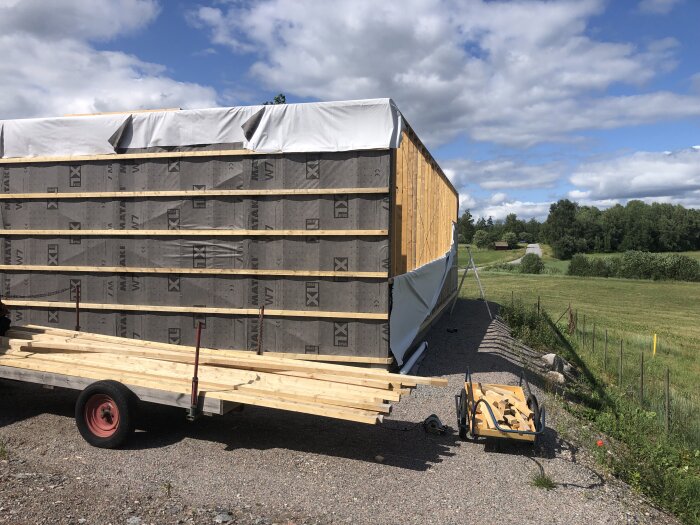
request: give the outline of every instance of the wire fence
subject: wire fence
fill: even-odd
[[[674,349],[656,339],[656,349],[653,335],[644,336],[636,335],[619,336],[604,327],[569,309],[566,329],[570,337],[579,349],[579,355],[589,367],[595,370],[608,387],[614,388],[627,399],[636,402],[648,417],[650,422],[681,439],[688,445],[694,447],[700,447],[700,420],[697,416],[700,402],[675,381],[668,366],[658,356],[662,350],[665,355],[673,355]]]
[[[566,335],[572,347],[588,368],[596,373],[608,389],[613,389],[627,400],[636,404],[649,420],[650,430],[669,433],[686,445],[696,449],[700,448],[700,398],[697,394],[697,380],[681,381],[671,371],[668,365],[668,359],[673,359],[680,355],[681,351],[652,334],[646,335],[622,334],[607,328],[594,318],[569,306],[561,315],[555,315],[552,320],[562,333]],[[545,307],[538,296],[537,303],[532,304],[532,308],[538,312],[543,311]]]

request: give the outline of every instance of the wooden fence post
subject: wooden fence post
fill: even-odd
[[[539,318],[540,314],[540,297],[538,294],[537,307],[537,315]]]
[[[621,338],[620,342],[619,355],[618,377],[618,385],[621,389],[622,387],[622,381],[623,353],[623,341]]]
[[[644,354],[643,349],[640,354],[641,361],[640,362],[640,383],[639,387],[640,399],[640,404],[643,408],[644,394]]]
[[[585,350],[586,344],[586,314],[584,314],[583,319],[583,327],[582,331],[583,343],[583,347]]]
[[[665,428],[667,435],[670,430],[670,376],[669,369],[667,366],[666,370],[665,381]]]
[[[595,352],[595,348],[596,330],[596,324],[594,321],[593,325],[592,344],[591,348],[591,352],[593,353]]]

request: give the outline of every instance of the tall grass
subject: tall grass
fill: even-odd
[[[539,315],[534,307],[516,300],[501,307],[501,314],[516,336],[534,348],[558,353],[575,365],[580,373],[577,380],[568,384],[566,390],[569,397],[577,403],[564,405],[579,417],[589,420],[596,429],[615,439],[610,445],[612,454],[598,454],[599,459],[615,474],[688,523],[695,524],[700,523],[700,452],[697,439],[697,405],[695,400],[671,390],[671,405],[672,425],[669,433],[665,431],[663,417],[662,379],[666,369],[645,356],[645,383],[644,400],[640,402],[639,385],[642,351],[648,351],[648,341],[629,342],[627,351],[623,342],[622,381],[619,380],[619,339],[612,341],[609,332],[607,358],[604,362],[604,335],[597,326],[595,340],[590,327],[584,332],[581,325],[570,335],[561,326],[557,327],[547,312],[542,309]]]

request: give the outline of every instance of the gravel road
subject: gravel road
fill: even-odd
[[[528,244],[526,248],[525,254],[533,253],[542,258],[543,253],[540,244]],[[515,260],[509,262],[509,264],[520,264],[522,260],[522,257]]]
[[[453,395],[461,389],[466,365],[471,365],[475,380],[517,384],[518,357],[529,352],[510,340],[505,328],[497,322],[490,323],[482,302],[460,300],[451,319],[445,316],[428,335],[430,348],[419,373],[449,377],[449,388],[419,387],[412,396],[396,406],[393,415],[381,426],[366,426],[303,415],[250,407],[239,413],[187,423],[181,410],[144,407],[137,432],[128,449],[112,451],[91,448],[78,435],[72,417],[75,394],[66,391],[42,389],[0,382],[0,524],[124,524],[131,525],[191,523],[317,524],[344,523],[379,524],[428,524],[497,523],[548,524],[639,523],[671,524],[677,521],[645,503],[625,485],[595,471],[592,459],[580,447],[562,438],[555,429],[575,428],[581,424],[551,404],[547,432],[540,446],[461,442],[453,428],[441,437],[425,433],[419,423],[435,412],[447,426],[455,427]],[[531,477],[542,468],[558,485],[548,492],[530,485]],[[541,401],[547,397],[535,387]]]

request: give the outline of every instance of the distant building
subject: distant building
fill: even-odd
[[[510,249],[507,241],[496,241],[494,244],[494,249],[497,250],[506,250]]]

